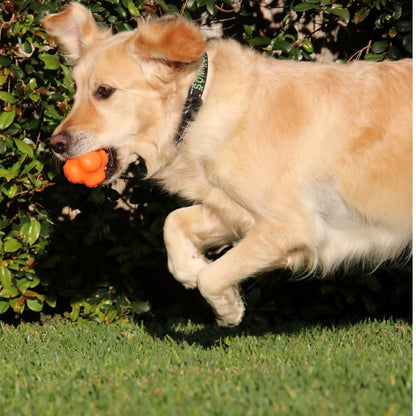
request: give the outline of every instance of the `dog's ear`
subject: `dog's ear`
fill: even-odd
[[[48,15],[43,18],[41,22],[47,33],[56,39],[58,43],[64,50],[66,59],[69,65],[75,65],[78,61],[82,53],[83,49],[98,40],[103,39],[111,35],[109,30],[99,28],[96,23],[90,11],[83,6],[77,3],[71,3],[65,10],[59,13]]]
[[[148,59],[155,59],[178,63],[191,63],[200,59],[206,48],[206,43],[199,29],[189,21],[180,16],[176,16],[164,19],[142,22],[139,26],[134,41],[134,46],[135,52]]]

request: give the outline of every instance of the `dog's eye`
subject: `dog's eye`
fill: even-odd
[[[97,99],[106,99],[108,98],[114,93],[115,89],[111,87],[104,85],[102,85],[98,87],[98,88],[95,95]]]

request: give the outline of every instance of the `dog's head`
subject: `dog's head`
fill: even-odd
[[[152,153],[160,152],[162,147],[174,137],[189,84],[205,50],[206,44],[199,30],[183,18],[156,19],[139,23],[137,30],[112,35],[110,30],[98,27],[90,11],[74,2],[61,13],[48,15],[41,21],[44,27],[63,49],[68,63],[72,68],[72,74],[76,87],[73,107],[69,114],[56,129],[50,141],[54,154],[61,160],[78,157],[87,152],[103,149],[109,153],[109,162],[106,168],[106,182],[120,175],[139,154],[145,159]]]

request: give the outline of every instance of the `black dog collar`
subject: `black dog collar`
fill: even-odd
[[[176,145],[180,144],[183,140],[186,130],[191,122],[194,120],[199,111],[203,103],[202,96],[205,86],[207,78],[208,68],[208,58],[206,53],[204,53],[202,63],[196,78],[189,90],[187,98],[184,107],[183,113],[174,142]]]

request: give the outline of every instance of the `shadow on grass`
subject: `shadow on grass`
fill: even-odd
[[[195,343],[207,348],[214,346],[226,337],[259,336],[269,333],[278,334],[295,334],[307,328],[319,326],[323,328],[346,327],[365,320],[384,319],[403,320],[410,323],[412,315],[412,281],[411,264],[398,267],[381,269],[372,274],[365,274],[354,271],[348,274],[344,273],[324,280],[315,278],[302,280],[291,280],[287,273],[279,271],[246,282],[242,289],[247,309],[242,323],[237,328],[222,328],[217,326],[212,311],[197,291],[186,292],[179,287],[172,286],[182,297],[174,298],[175,290],[169,292],[169,299],[163,293],[161,302],[155,304],[152,313],[141,319],[149,334],[162,339],[168,337],[177,342]],[[188,322],[192,323],[192,330],[189,329]]]
[[[304,321],[294,320],[290,322],[284,322],[273,324],[265,320],[261,321],[249,315],[238,327],[230,328],[219,327],[213,322],[206,324],[201,324],[191,325],[191,329],[187,323],[180,319],[175,322],[173,319],[170,324],[152,321],[144,321],[144,327],[148,334],[155,338],[162,340],[170,340],[178,344],[186,343],[190,345],[197,345],[207,349],[219,346],[226,348],[228,338],[261,337],[269,334],[278,335],[286,335],[295,336],[309,330],[323,330],[346,329],[358,323],[367,321],[372,321],[376,318],[365,318],[358,320],[349,320],[329,322],[321,321]],[[399,318],[389,317],[387,319],[394,321]],[[404,319],[405,323],[411,320]]]

